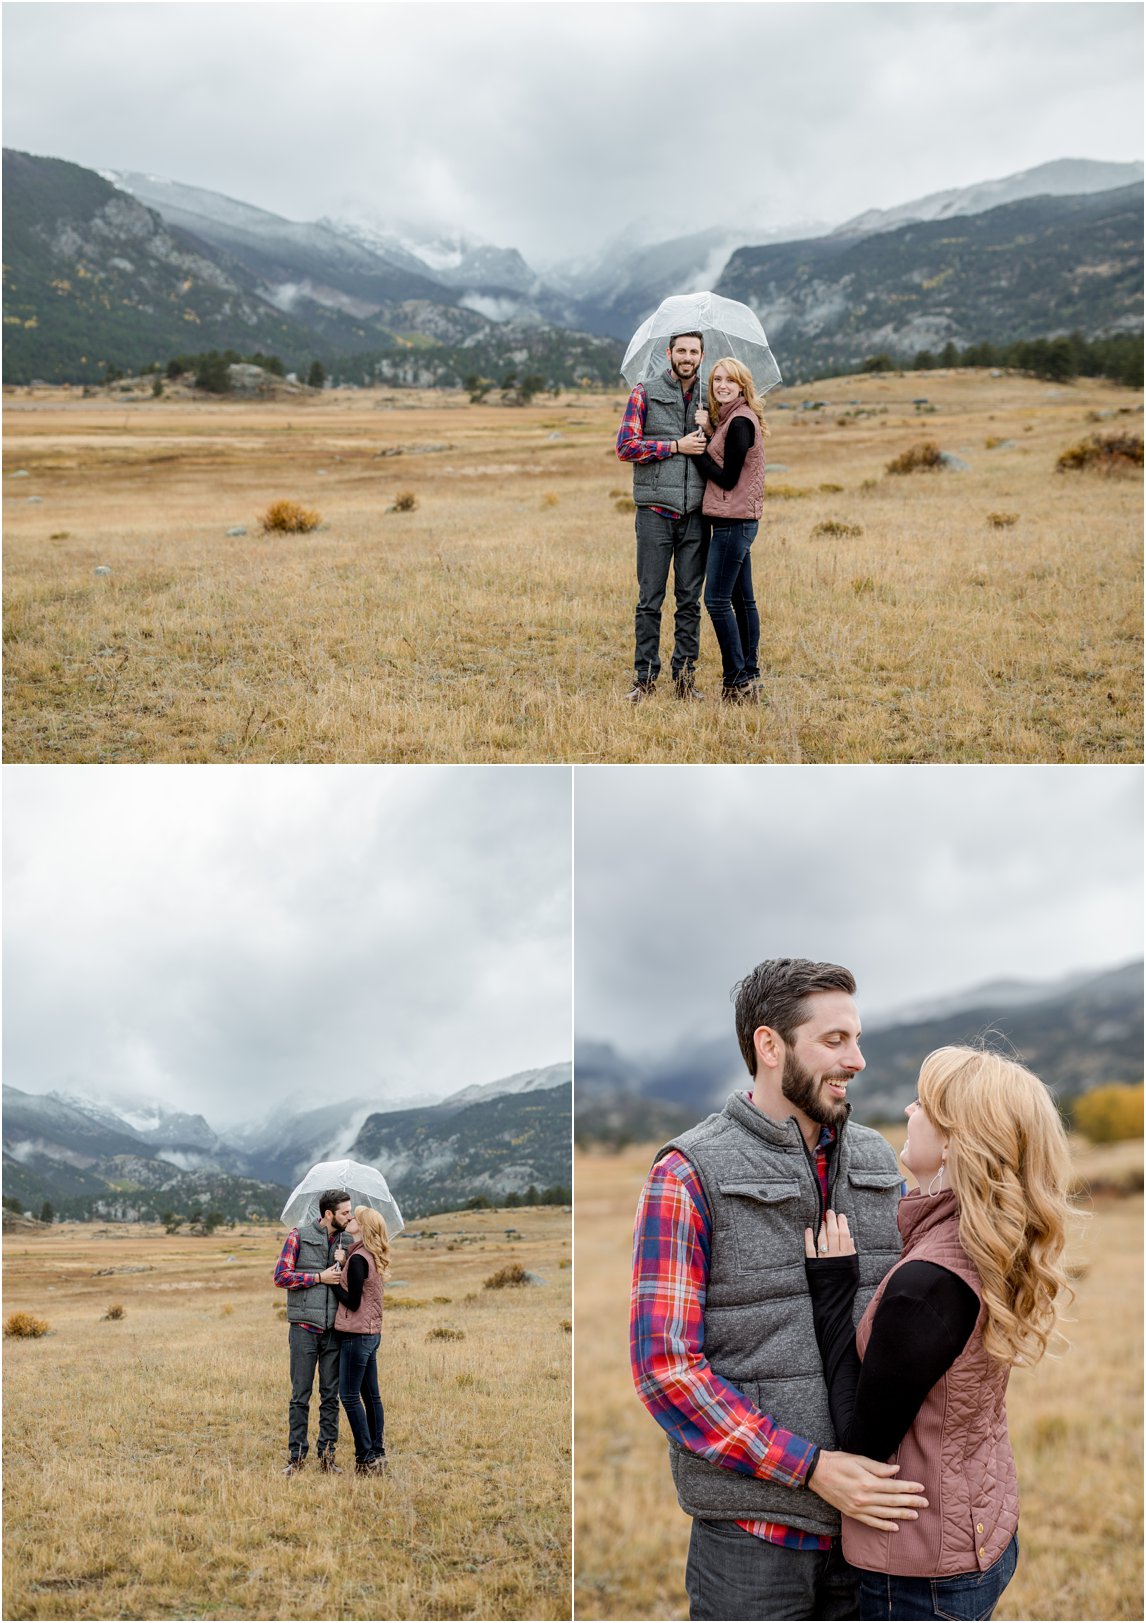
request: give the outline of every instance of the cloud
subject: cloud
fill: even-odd
[[[296,219],[348,213],[454,229],[520,248],[539,266],[581,254],[651,213],[654,240],[743,221],[749,198],[754,226],[814,218],[830,222],[1071,155],[1125,161],[1141,156],[1142,11],[1124,4],[378,4],[372,3],[106,4],[24,4],[5,7],[5,144],[87,165],[143,171],[206,187]]]
[[[64,767],[48,772],[15,768],[7,777],[5,953],[7,1080],[17,1087],[115,1089],[229,1121],[259,1115],[280,1098],[303,1092],[315,1098],[436,1094],[569,1056],[569,772],[563,768],[130,768],[104,773]]]
[[[764,957],[799,956],[843,962],[857,974],[862,1009],[869,1015],[999,976],[1038,978],[1126,961],[1141,953],[1141,773],[1131,767],[824,767],[586,768],[577,770],[575,1003],[578,1032],[644,1054],[730,1029],[729,992],[735,982]]]

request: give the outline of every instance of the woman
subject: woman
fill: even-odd
[[[992,1052],[952,1047],[936,1050],[923,1063],[901,1159],[921,1185],[899,1203],[903,1256],[881,1283],[854,1331],[851,1314],[859,1267],[846,1220],[828,1211],[818,1242],[805,1231],[806,1267],[839,1448],[901,1465],[901,1475],[921,1481],[931,1508],[893,1532],[880,1532],[844,1516],[842,1553],[861,1573],[861,1617],[872,1619],[989,1618],[1017,1565],[1018,1490],[1006,1422],[1005,1396],[1011,1367],[1034,1365],[1046,1350],[1054,1326],[1056,1297],[1067,1286],[1063,1269],[1069,1162],[1065,1133],[1045,1085],[1022,1065]]]
[[[707,451],[696,459],[696,466],[707,481],[701,512],[712,520],[704,598],[723,657],[723,700],[735,703],[753,702],[758,696],[759,617],[753,595],[750,550],[761,517],[765,478],[763,439],[768,432],[750,371],[732,357],[717,361],[708,380],[708,410],[697,410],[697,422],[710,438]]]
[[[383,1282],[390,1276],[389,1243],[385,1221],[375,1209],[359,1204],[345,1228],[351,1241],[344,1272],[344,1283],[331,1286],[339,1304],[334,1323],[340,1342],[339,1394],[354,1437],[357,1473],[379,1473],[385,1470],[384,1412],[378,1388],[377,1359],[383,1315]]]

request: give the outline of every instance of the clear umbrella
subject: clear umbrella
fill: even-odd
[[[758,392],[761,396],[783,381],[758,317],[748,305],[705,291],[667,297],[633,335],[621,365],[622,376],[630,386],[651,380],[668,368],[666,353],[671,336],[681,332],[700,331],[704,340],[706,364],[710,366],[723,357],[732,357],[750,368]]]
[[[385,1177],[373,1167],[347,1159],[319,1163],[311,1167],[290,1195],[281,1215],[281,1220],[293,1226],[319,1218],[318,1197],[328,1189],[346,1189],[354,1206],[367,1205],[377,1210],[384,1219],[391,1240],[404,1226],[399,1208],[389,1190]]]

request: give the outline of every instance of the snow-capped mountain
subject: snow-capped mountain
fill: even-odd
[[[535,1070],[528,1070],[483,1084],[472,1084],[446,1097],[442,1102],[442,1108],[451,1109],[469,1105],[478,1101],[508,1095],[536,1092],[569,1084],[572,1080],[572,1067],[570,1061]]]
[[[1019,173],[965,187],[936,192],[886,210],[868,210],[841,224],[831,234],[835,237],[861,237],[892,230],[917,221],[929,221],[982,213],[1004,204],[1038,196],[1079,196],[1117,189],[1143,180],[1143,162],[1112,163],[1083,159],[1061,159]]]

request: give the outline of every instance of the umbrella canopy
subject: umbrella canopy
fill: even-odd
[[[404,1226],[400,1211],[388,1187],[385,1177],[373,1167],[347,1159],[319,1163],[311,1167],[290,1195],[281,1215],[282,1221],[293,1226],[319,1218],[318,1197],[328,1189],[346,1189],[354,1206],[367,1205],[378,1211],[385,1221],[391,1240]]]
[[[733,357],[751,370],[758,393],[763,395],[783,380],[756,312],[745,304],[705,291],[667,297],[633,335],[620,368],[628,385],[651,381],[667,368],[666,352],[671,337],[680,332],[701,331],[705,348],[704,364],[709,367],[723,357]]]

